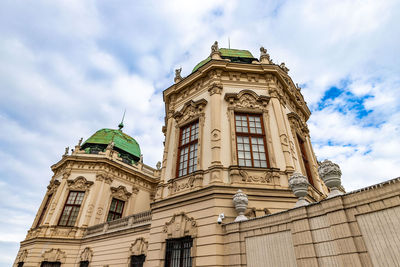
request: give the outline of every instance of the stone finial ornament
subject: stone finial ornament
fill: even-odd
[[[161,168],[161,163],[159,160],[156,165],[157,170],[160,170]]]
[[[65,151],[63,156],[67,156],[69,153],[69,147],[67,147],[66,146]]]
[[[319,175],[324,182],[326,186],[330,189],[330,193],[328,194],[328,198],[344,194],[338,189],[341,185],[341,177],[342,173],[338,164],[336,164],[328,160],[326,160],[320,163],[318,169]]]
[[[182,68],[178,68],[180,69],[175,69],[175,75],[174,82],[177,83],[183,79],[181,75]]]
[[[286,74],[287,72],[288,74],[289,70],[286,66],[284,62],[283,61],[280,65],[280,67]]]
[[[216,40],[213,45],[211,47],[211,52],[213,53],[214,52],[218,52],[219,50],[218,43]]]
[[[263,48],[265,47],[260,47],[260,63],[265,64],[271,64],[272,62],[271,58],[270,60],[270,56],[267,52],[267,49]]]
[[[305,200],[305,196],[307,195],[309,183],[306,177],[303,175],[299,173],[293,173],[293,174],[289,179],[289,185],[295,196],[299,198],[295,206],[296,207],[304,206],[309,204],[307,200]]]
[[[241,190],[239,189],[233,198],[233,203],[238,214],[239,214],[234,221],[236,222],[248,220],[248,219],[244,214],[247,208],[248,202],[248,198],[246,194]]]
[[[217,59],[221,60],[222,59],[221,54],[220,50],[219,52],[218,42],[216,40],[213,45],[211,47],[211,53],[210,55],[211,59]]]

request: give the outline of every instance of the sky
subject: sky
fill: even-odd
[[[302,87],[302,92],[312,113],[308,123],[314,150],[318,160],[330,159],[340,165],[342,172],[342,182],[347,192],[400,176],[400,19],[400,1],[349,1],[306,0],[302,1],[225,1],[213,0],[191,1],[178,0],[160,1],[133,1],[121,0],[109,1],[75,0],[43,1],[1,0],[0,6],[0,266],[11,266],[19,247],[32,223],[52,175],[50,166],[60,160],[66,146],[73,147],[81,137],[85,139],[101,128],[116,128],[126,108],[125,131],[139,142],[146,164],[153,166],[162,159],[163,139],[162,129],[164,113],[162,91],[173,83],[174,69],[182,67],[182,76],[189,75],[194,66],[209,55],[211,46],[216,39],[222,47],[227,47],[229,38],[231,48],[248,49],[258,58],[260,46],[265,46],[275,63],[285,62],[292,79]]]

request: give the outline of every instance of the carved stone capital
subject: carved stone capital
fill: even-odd
[[[296,204],[296,208],[297,207],[309,204],[308,203],[305,199],[306,194],[307,195],[309,183],[306,177],[303,175],[299,173],[293,173],[293,175],[289,178],[288,183],[289,181],[289,186],[292,190],[295,196],[299,198],[299,199]]]
[[[339,165],[336,164],[328,160],[322,161],[324,162],[319,163],[318,171],[321,178],[329,189],[331,190],[328,196],[328,198],[343,194],[338,188],[341,186],[341,177],[342,173],[340,169]]]
[[[128,191],[127,190],[125,186],[120,185],[119,187],[112,187],[110,188],[112,197],[113,197],[124,200],[124,201],[128,201],[132,194]]]
[[[85,178],[83,176],[79,176],[73,180],[67,180],[67,182],[69,189],[74,190],[88,190],[94,183],[95,182],[89,181]]]
[[[216,94],[221,94],[223,89],[223,87],[222,83],[218,82],[214,82],[209,86],[208,91],[210,95],[210,96]]]
[[[235,195],[233,197],[233,203],[238,214],[238,215],[235,220],[235,222],[248,220],[248,219],[244,214],[247,208],[248,202],[248,198],[246,194],[241,190],[239,189]]]

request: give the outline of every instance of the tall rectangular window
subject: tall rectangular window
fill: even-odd
[[[45,204],[42,210],[39,218],[37,222],[36,227],[37,227],[41,224],[44,217],[48,208],[50,202],[52,197],[52,194],[49,194],[47,197]]]
[[[143,255],[137,255],[131,256],[131,263],[130,267],[143,267],[143,266],[146,256],[142,254]]]
[[[236,134],[237,148],[238,164],[239,166],[254,167],[261,167],[265,168],[268,167],[267,153],[265,139],[265,133],[262,120],[262,115],[256,114],[235,114],[235,122]]]
[[[166,248],[165,267],[191,267],[192,265],[191,249],[193,242],[192,237],[183,237],[185,238],[174,239],[170,239],[166,240]]]
[[[314,185],[311,173],[309,160],[308,160],[306,152],[305,143],[298,135],[297,138],[299,143],[302,159],[309,183],[314,186]]]
[[[122,216],[124,205],[125,202],[121,200],[113,198],[111,203],[109,212],[107,217],[107,221],[112,221],[121,218]]]
[[[190,124],[186,126],[181,128],[180,133],[179,146],[178,150],[177,175],[178,177],[183,176],[196,171],[197,167],[197,151],[198,145],[199,125],[198,121]]]
[[[59,225],[62,226],[74,226],[82,203],[85,192],[75,191],[70,191],[61,216],[59,221]]]

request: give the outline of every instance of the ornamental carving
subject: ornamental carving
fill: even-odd
[[[86,261],[90,262],[92,260],[93,252],[91,248],[90,247],[86,247],[82,252],[80,256],[81,261]]]
[[[309,133],[309,130],[305,122],[303,122],[299,115],[293,112],[292,112],[287,115],[292,128],[298,133],[302,133],[307,134]]]
[[[210,95],[217,94],[221,94],[222,92],[223,86],[221,82],[214,82],[210,85],[208,90]]]
[[[266,96],[260,96],[258,95],[254,92],[250,90],[242,90],[241,92],[237,93],[229,93],[225,94],[225,100],[229,103],[229,107],[237,109],[237,108],[248,109],[253,109],[266,110],[270,97]]]
[[[47,187],[48,191],[48,193],[54,193],[57,189],[60,184],[61,183],[57,180],[52,180],[54,181],[51,181]]]
[[[184,191],[199,187],[202,185],[203,178],[202,175],[196,175],[194,176],[186,177],[182,179],[178,178],[169,183],[168,187],[170,194],[173,194],[182,191]]]
[[[73,180],[67,180],[68,186],[71,190],[87,190],[91,187],[90,186],[94,184],[94,182],[90,181],[89,181],[85,178],[83,176],[79,176]]]
[[[194,218],[193,217],[189,217],[183,212],[175,214],[174,214],[170,221],[164,224],[163,231],[166,235],[167,233],[167,238],[179,238],[187,236],[191,236],[192,238],[196,237],[197,233],[197,224]]]
[[[120,185],[119,187],[111,187],[111,193],[112,197],[114,197],[125,201],[129,200],[129,199],[132,194],[127,190],[125,186]]]
[[[179,111],[175,112],[173,116],[178,123],[179,124],[195,118],[204,115],[204,108],[208,102],[204,99],[200,99],[202,100],[194,101],[191,100],[184,104],[184,105],[181,111]]]
[[[138,238],[137,238],[133,244],[132,242],[130,249],[131,255],[137,256],[140,255],[145,255],[147,254],[148,246],[148,242],[142,237]]]
[[[55,249],[53,248],[47,251],[42,254],[42,260],[40,261],[55,262],[65,263],[66,257],[66,253],[60,250],[61,249]]]
[[[17,259],[17,262],[25,262],[26,259],[28,255],[28,251],[26,249],[22,251],[19,255]]]
[[[274,179],[272,178],[277,177],[279,178],[279,174],[272,172],[268,171],[261,173],[259,174],[261,175],[250,174],[247,172],[243,170],[240,170],[239,172],[243,182],[252,183],[261,183],[266,184],[273,183]]]

